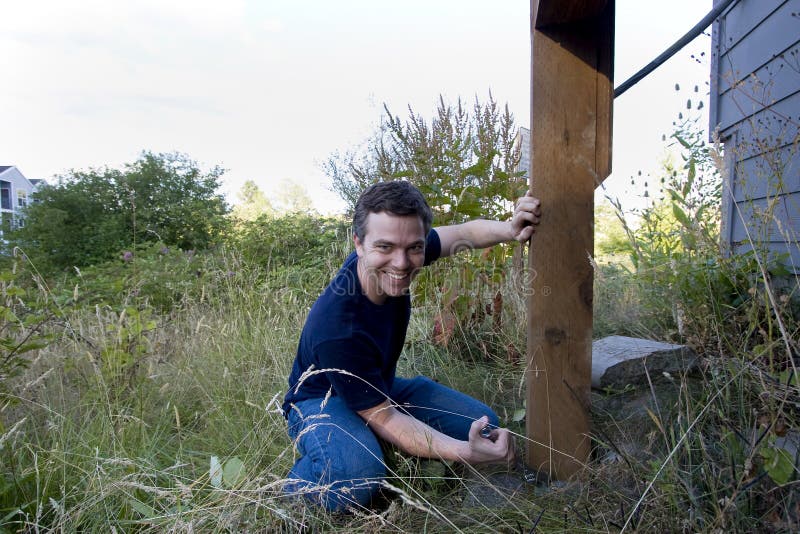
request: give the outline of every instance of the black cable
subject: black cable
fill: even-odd
[[[723,0],[720,4],[713,8],[707,15],[679,40],[675,42],[672,46],[614,90],[614,98],[618,97],[637,83],[666,61],[695,38],[703,31],[731,4],[737,0]]]

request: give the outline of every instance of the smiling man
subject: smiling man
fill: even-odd
[[[455,251],[470,248],[484,248],[515,239],[521,242],[528,241],[539,221],[539,200],[529,196],[519,199],[510,222],[480,220],[432,229],[432,213],[420,191],[406,181],[383,182],[369,187],[357,201],[353,222],[355,250],[310,310],[302,331],[283,406],[288,422],[288,430],[300,455],[288,476],[285,492],[300,494],[332,511],[368,505],[387,473],[381,446],[381,439],[414,456],[475,464],[512,462],[514,455],[514,444],[507,429],[499,428],[497,415],[482,402],[421,376],[409,379],[395,376],[395,369],[403,347],[411,311],[409,288],[420,268]],[[492,430],[482,435],[482,429],[488,426]]]

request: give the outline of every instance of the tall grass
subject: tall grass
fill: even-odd
[[[539,486],[509,483],[504,473],[444,467],[395,454],[391,459],[396,477],[388,482],[402,496],[383,508],[336,517],[280,499],[280,485],[295,456],[278,408],[300,328],[313,295],[248,284],[262,278],[255,268],[236,263],[238,273],[201,298],[185,300],[177,311],[161,315],[139,305],[139,316],[109,305],[77,309],[66,316],[60,340],[40,351],[24,375],[17,379],[2,412],[5,425],[2,450],[5,479],[3,524],[7,530],[120,531],[299,531],[302,527],[319,530],[416,532],[434,528],[446,531],[529,531],[534,524],[541,531],[614,531],[625,525],[643,530],[711,530],[716,527],[743,531],[762,526],[793,502],[791,484],[780,486],[770,476],[769,454],[781,454],[779,437],[795,425],[796,381],[768,366],[767,351],[779,349],[777,337],[754,353],[749,338],[730,338],[731,322],[709,313],[706,328],[717,333],[721,352],[706,355],[701,382],[675,376],[670,397],[659,391],[658,405],[634,424],[595,413],[597,456],[576,481],[545,493]],[[522,401],[522,367],[498,358],[485,362],[465,361],[457,352],[428,343],[431,310],[422,309],[414,316],[401,374],[424,373],[488,401],[524,442],[521,422],[512,420]],[[753,319],[791,311],[760,309],[767,303],[757,290],[738,312]],[[214,456],[222,467],[242,465],[215,483],[209,470]],[[506,340],[513,343],[524,325],[511,323]],[[496,497],[492,505],[480,505],[487,487]],[[612,462],[603,451],[617,451]],[[614,286],[599,286],[612,295]]]
[[[41,353],[10,398],[17,402],[5,405],[6,419],[26,419],[5,441],[4,464],[14,478],[14,487],[6,493],[7,524],[31,528],[104,531],[110,526],[150,525],[157,530],[195,522],[222,525],[237,517],[230,505],[231,489],[209,485],[209,457],[240,458],[245,465],[248,493],[269,485],[291,462],[291,451],[277,406],[294,346],[292,336],[301,320],[302,306],[290,299],[278,306],[275,298],[253,289],[231,284],[217,302],[188,304],[180,313],[165,316],[149,315],[143,329],[139,323],[144,310],[129,307],[119,314],[109,307],[79,310],[67,317],[70,333]]]
[[[594,427],[600,450],[621,463],[604,467],[610,477],[633,483],[627,514],[620,513],[622,529],[705,531],[796,531],[800,526],[797,491],[798,403],[797,357],[800,352],[800,280],[754,235],[748,243],[751,252],[730,256],[719,243],[719,210],[724,160],[718,146],[708,148],[690,121],[682,122],[673,136],[684,149],[683,166],[666,168],[661,182],[665,198],[643,211],[638,228],[625,227],[632,244],[632,266],[604,266],[598,271],[597,312],[618,313],[626,319],[620,325],[602,318],[600,324],[608,333],[636,329],[646,337],[687,343],[702,356],[699,376],[666,377],[666,384],[652,384],[661,377],[648,377],[649,387],[643,393],[621,394],[628,413],[596,414]],[[785,166],[771,162],[772,176],[751,177],[772,185],[783,175]],[[767,209],[755,221],[756,227],[782,226]],[[800,247],[796,236],[783,235],[790,247]],[[764,159],[774,158],[780,152],[764,150]]]
[[[596,268],[596,334],[621,333],[689,343],[703,356],[697,376],[651,377],[645,389],[595,394],[592,428],[594,455],[584,471],[566,484],[525,484],[520,470],[478,469],[410,458],[391,450],[387,456],[393,475],[387,481],[388,500],[383,505],[334,516],[282,496],[280,487],[296,455],[279,409],[299,334],[309,306],[348,251],[347,240],[334,234],[318,249],[313,264],[220,250],[197,256],[140,250],[131,264],[103,265],[49,288],[25,268],[3,282],[5,346],[29,348],[7,360],[25,362],[4,378],[0,409],[0,529],[7,531],[121,532],[372,531],[552,532],[797,530],[800,496],[796,492],[800,382],[795,368],[800,326],[797,277],[777,286],[767,257],[731,258],[721,254],[684,181],[690,171],[683,167],[673,175],[680,198],[671,197],[686,218],[666,220],[674,208],[652,212],[652,225],[630,230],[637,262]],[[511,277],[504,281],[502,323],[489,316],[455,328],[448,344],[431,343],[432,324],[445,305],[431,298],[415,309],[399,374],[425,374],[488,402],[516,435],[519,450],[524,450],[524,363],[517,359],[525,343],[525,301]],[[38,335],[46,347],[19,344]],[[24,290],[23,277],[40,281]]]

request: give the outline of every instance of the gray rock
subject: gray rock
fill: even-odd
[[[607,388],[624,389],[628,384],[637,385],[647,383],[646,371],[653,378],[661,377],[664,373],[678,374],[696,369],[698,359],[695,353],[687,346],[621,336],[610,336],[593,342],[592,351],[592,387],[600,389]]]
[[[472,477],[466,480],[463,506],[468,508],[479,507],[497,508],[507,506],[521,494],[525,494],[528,490],[524,479],[516,473],[491,473],[480,478]]]
[[[512,470],[501,470],[495,467],[471,468],[464,478],[463,499],[463,507],[468,508],[482,507],[495,508],[510,507],[515,500],[530,502],[533,498],[558,492],[579,493],[581,486],[579,482],[568,482],[548,479],[546,475],[527,468],[522,461],[518,460],[517,464]]]

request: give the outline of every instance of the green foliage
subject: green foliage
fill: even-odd
[[[352,210],[359,195],[369,185],[383,181],[406,179],[422,191],[434,211],[436,225],[455,224],[476,217],[505,220],[510,216],[513,201],[527,191],[527,182],[517,168],[520,147],[515,144],[516,130],[513,117],[506,106],[502,112],[490,95],[488,103],[481,104],[477,99],[470,114],[459,98],[455,106],[448,104],[440,97],[435,117],[429,122],[411,109],[405,121],[385,107],[385,116],[379,129],[361,153],[351,152],[330,158],[326,169],[332,180],[334,189]]]
[[[736,255],[726,255],[719,245],[721,201],[720,151],[708,146],[695,120],[687,119],[678,124],[672,137],[681,148],[682,166],[666,161],[660,181],[663,196],[638,213],[638,227],[624,226],[630,240],[630,257],[638,302],[636,306],[639,331],[653,337],[687,341],[702,348],[716,343],[719,332],[709,327],[709,318],[728,324],[730,333],[756,349],[762,345],[768,347],[780,336],[774,317],[788,311],[792,300],[788,298],[781,304],[775,296],[769,297],[767,288],[756,282],[757,276],[787,276],[780,256],[765,254],[760,244],[754,242],[752,250]],[[770,349],[766,354],[778,372],[786,362],[786,353],[776,361]],[[793,314],[788,314],[790,324],[794,324]],[[792,294],[790,287],[783,294]]]
[[[237,268],[230,265],[225,257],[212,251],[179,250],[161,243],[144,243],[133,250],[119,251],[117,258],[81,269],[76,270],[65,282],[71,286],[70,294],[74,296],[77,304],[93,306],[97,304],[110,305],[116,302],[145,303],[161,311],[168,311],[188,300],[200,299],[211,294],[209,287],[216,287],[220,281],[237,276]]]
[[[25,282],[31,273],[26,269],[29,265],[23,255],[15,255],[11,260],[10,268],[0,271],[0,528],[3,528],[8,516],[16,513],[10,503],[23,508],[31,505],[20,498],[20,488],[33,482],[31,472],[21,472],[15,461],[9,461],[8,454],[13,446],[12,440],[16,437],[27,417],[9,417],[18,407],[21,399],[18,393],[18,384],[33,362],[41,354],[41,350],[58,341],[58,333],[63,333],[65,306],[52,297],[38,276],[34,285]],[[26,413],[24,404],[21,413]]]
[[[334,156],[328,162],[327,171],[333,182],[333,188],[348,204],[352,212],[359,195],[366,187],[377,182],[404,179],[416,185],[425,196],[434,213],[434,226],[456,224],[477,218],[507,220],[512,214],[514,200],[526,193],[528,187],[524,172],[517,169],[520,146],[515,142],[516,126],[507,106],[502,111],[490,95],[487,103],[475,102],[471,111],[459,99],[455,105],[448,104],[440,97],[435,117],[429,121],[410,109],[406,121],[387,109],[380,128],[363,151]],[[501,327],[503,310],[505,273],[510,267],[516,243],[497,247],[484,253],[468,253],[438,262],[418,276],[414,291],[419,303],[440,306],[441,314],[433,333],[434,340],[448,344],[455,331],[476,332],[482,330],[486,317],[492,315],[491,329],[495,334]],[[515,275],[522,269],[520,257]]]
[[[242,224],[232,244],[239,252],[245,264],[261,266],[265,275],[267,287],[272,290],[299,292],[317,295],[329,280],[330,274],[336,271],[348,253],[352,250],[349,223],[340,218],[311,216],[296,212],[273,218],[266,216]]]
[[[687,335],[694,319],[686,314],[701,310],[698,300],[706,299],[708,289],[716,293],[726,293],[724,302],[730,302],[737,290],[738,280],[730,278],[735,271],[728,270],[726,260],[721,257],[718,244],[721,194],[721,176],[713,158],[720,156],[704,142],[704,132],[697,126],[697,119],[687,119],[679,123],[671,137],[682,149],[680,166],[669,160],[665,162],[659,182],[661,196],[636,213],[637,223],[635,227],[627,225],[620,202],[612,201],[629,240],[630,260],[638,290],[640,313],[643,329],[652,335],[669,338]],[[645,183],[645,194],[649,199],[651,184]],[[693,331],[690,336],[705,334]]]
[[[717,148],[707,147],[694,120],[680,121],[672,138],[683,154],[681,166],[666,162],[660,184],[662,196],[648,194],[653,203],[639,213],[638,224],[624,226],[630,239],[631,263],[602,265],[597,271],[595,319],[595,335],[626,334],[688,343],[701,357],[700,376],[666,377],[679,391],[679,400],[666,399],[655,375],[650,377],[657,386],[650,384],[655,410],[647,410],[654,425],[648,439],[654,459],[637,463],[632,454],[624,456],[634,473],[644,471],[649,485],[640,502],[646,503],[654,515],[683,517],[682,530],[796,531],[798,526],[796,481],[797,409],[800,399],[796,370],[800,348],[800,288],[797,277],[782,266],[782,257],[767,253],[766,233],[753,232],[748,252],[731,255],[719,245],[722,155]],[[769,208],[759,229],[774,223]],[[786,172],[777,164],[771,169],[776,177]]]
[[[110,259],[119,251],[137,243],[158,241],[185,249],[202,249],[211,245],[225,229],[227,208],[223,199],[216,191],[223,171],[217,167],[205,173],[187,156],[180,154],[155,154],[145,151],[138,160],[119,169],[94,169],[73,172],[59,178],[58,183],[44,186],[37,192],[35,201],[26,208],[26,225],[10,235],[11,244],[21,247],[33,260],[37,267],[47,272],[63,271],[75,267],[82,267]]]
[[[670,161],[666,162],[660,180],[664,198],[652,204],[640,214],[641,222],[633,243],[634,251],[632,257],[635,267],[644,270],[658,268],[674,260],[692,260],[700,255],[716,255],[719,231],[722,182],[719,169],[715,165],[711,149],[704,140],[704,131],[698,127],[697,119],[687,119],[678,125],[672,137],[682,148],[682,165],[678,168]]]
[[[276,211],[282,214],[306,214],[310,215],[316,213],[313,207],[313,202],[306,189],[303,185],[293,180],[285,179],[281,182],[276,198],[277,202]]]
[[[15,259],[11,269],[0,272],[0,406],[11,400],[4,395],[8,392],[8,382],[18,376],[29,366],[31,354],[45,347],[54,339],[54,334],[46,328],[61,314],[58,307],[51,299],[35,290],[29,290],[19,283],[19,260]],[[0,424],[0,433],[3,429],[2,422]]]
[[[221,488],[225,485],[226,487],[231,488],[243,481],[245,477],[245,467],[243,462],[239,457],[234,457],[227,460],[221,465],[217,456],[211,456],[209,475],[210,482],[214,487]]]
[[[608,202],[603,202],[595,205],[594,218],[595,257],[597,261],[616,258],[620,256],[629,256],[631,252],[631,243],[625,231],[623,222],[620,220],[618,211]]]
[[[246,284],[272,291],[316,296],[351,249],[348,225],[341,219],[310,216],[296,213],[274,218],[265,215],[254,221],[241,221],[237,232],[229,237],[226,244],[206,250],[181,250],[159,242],[141,244],[134,249],[119,251],[114,259],[80,269],[63,278],[61,284],[64,301],[79,307],[110,306],[123,301],[126,305],[145,305],[165,314],[195,302],[213,302],[225,298],[230,288]]]
[[[111,309],[103,310],[105,329],[105,334],[97,345],[92,345],[90,361],[98,372],[96,378],[100,378],[107,393],[112,399],[125,399],[137,388],[142,385],[136,374],[142,371],[142,365],[152,354],[153,344],[151,338],[159,323],[151,308],[145,305],[139,307],[125,306],[118,311]]]
[[[62,178],[58,184],[42,186],[37,192],[36,201],[26,208],[26,225],[10,234],[11,243],[23,249],[34,261],[38,268],[48,271],[65,269],[74,265],[83,266],[104,260],[131,241],[133,236],[121,207],[120,189],[117,184],[121,177],[120,170],[107,170],[102,173],[93,171],[85,172],[75,172],[69,177]]]
[[[501,477],[390,453],[391,484],[404,494],[386,510],[363,510],[357,514],[334,516],[281,499],[281,487],[295,454],[278,407],[307,307],[340,263],[349,242],[346,223],[296,215],[254,222],[230,249],[214,248],[193,254],[156,244],[140,247],[103,265],[83,269],[77,278],[60,278],[53,290],[73,334],[56,338],[37,364],[10,380],[20,404],[1,412],[5,426],[0,434],[0,524],[8,530],[119,531],[290,531],[299,526],[327,531],[371,532],[385,524],[402,533],[430,529],[474,531],[487,529],[485,494],[500,500],[492,509],[492,528],[513,532],[535,523],[551,531],[576,530],[594,525],[622,525],[641,495],[644,502],[632,525],[642,531],[668,531],[678,525],[692,531],[710,531],[723,523],[732,531],[759,531],[768,521],[773,496],[792,491],[794,475],[779,435],[796,426],[797,380],[791,370],[772,376],[763,371],[762,361],[733,343],[748,341],[719,337],[719,345],[738,351],[724,358],[705,358],[702,381],[691,386],[678,376],[676,399],[658,395],[659,409],[636,408],[645,423],[632,430],[647,436],[642,450],[617,441],[623,461],[609,464],[594,457],[580,479],[581,495],[552,488],[533,499],[492,486],[495,480],[513,480],[520,475],[503,467]],[[466,362],[464,355],[497,354],[509,337],[482,337],[456,329],[446,350],[423,339],[440,309],[422,306],[415,311],[399,375],[425,374],[486,401],[515,432],[520,451],[524,445],[524,366]],[[493,276],[489,270],[478,271],[467,255],[451,266],[466,280]],[[637,287],[636,271],[603,271],[621,286]],[[504,328],[519,334],[524,328],[524,303]],[[159,286],[171,286],[164,310],[153,306]],[[607,429],[631,429],[627,413],[618,421],[603,420]],[[709,315],[710,328],[726,336],[727,322]],[[319,280],[290,278],[311,268]],[[764,297],[757,290],[739,310]],[[783,430],[776,413],[785,405]],[[484,258],[502,265],[508,258]],[[32,292],[21,299],[31,307]]]
[[[224,229],[227,209],[224,199],[217,191],[220,185],[220,178],[224,171],[217,166],[204,173],[193,160],[182,154],[153,154],[146,151],[136,162],[125,166],[123,189],[130,199],[131,219],[138,241],[160,241],[184,250],[208,248]]]
[[[241,251],[244,261],[266,266],[300,264],[307,266],[318,265],[325,260],[325,251],[335,244],[349,241],[349,223],[339,218],[310,216],[300,213],[292,213],[274,218],[263,216],[254,221],[243,224],[233,242]]]
[[[786,484],[795,477],[795,467],[794,454],[785,448],[773,445],[760,448],[760,452],[764,462],[764,470],[775,483],[780,486]]]
[[[270,201],[253,180],[246,180],[237,194],[239,201],[234,207],[231,214],[234,218],[244,221],[251,221],[256,219],[262,215],[268,215],[273,213],[274,209]]]

